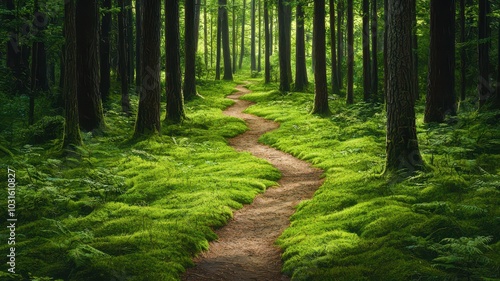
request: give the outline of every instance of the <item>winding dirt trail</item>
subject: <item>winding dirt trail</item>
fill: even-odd
[[[279,127],[279,124],[253,115],[242,113],[252,102],[240,100],[239,96],[252,92],[241,85],[237,87],[238,92],[229,96],[236,103],[224,111],[225,114],[245,120],[249,128],[247,132],[229,140],[230,145],[239,151],[248,151],[257,157],[265,159],[281,171],[282,175],[278,187],[269,188],[266,192],[256,197],[253,203],[235,212],[233,220],[226,226],[216,231],[219,240],[211,242],[208,251],[201,254],[193,261],[197,264],[186,272],[181,280],[253,280],[260,281],[267,280],[271,281],[290,280],[281,273],[282,266],[280,249],[273,243],[289,224],[289,218],[294,212],[294,207],[302,200],[311,198],[316,189],[324,182],[321,178],[322,171],[288,154],[258,143],[258,138],[263,134]]]

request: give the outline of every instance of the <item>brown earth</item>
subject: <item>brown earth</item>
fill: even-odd
[[[242,113],[252,102],[240,100],[239,96],[252,92],[241,85],[237,87],[238,92],[227,97],[237,102],[226,110],[223,114],[243,119],[249,127],[249,131],[229,140],[229,144],[238,151],[248,151],[257,157],[265,159],[281,171],[282,177],[278,182],[279,186],[270,188],[264,193],[256,197],[252,204],[248,205],[234,213],[234,217],[228,225],[216,231],[219,240],[211,242],[208,250],[194,259],[195,267],[188,269],[181,280],[253,280],[260,281],[269,280],[276,281],[290,279],[281,273],[282,264],[280,248],[273,244],[289,223],[289,218],[294,212],[294,207],[302,200],[311,198],[316,190],[323,182],[321,170],[313,167],[308,163],[300,160],[288,154],[258,143],[258,138],[263,134],[279,127],[279,124],[253,115]]]

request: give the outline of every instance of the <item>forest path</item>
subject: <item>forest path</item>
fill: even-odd
[[[281,171],[282,177],[278,182],[280,186],[269,188],[265,193],[258,195],[252,203],[235,212],[232,221],[226,226],[216,231],[219,239],[210,243],[209,250],[201,254],[194,260],[196,266],[187,270],[182,280],[264,280],[277,281],[290,279],[281,273],[282,266],[280,249],[274,243],[281,233],[289,224],[289,218],[294,212],[294,207],[302,200],[311,198],[316,190],[323,182],[321,178],[322,171],[299,159],[270,147],[258,143],[259,137],[263,134],[279,127],[278,123],[242,112],[253,103],[238,98],[251,92],[242,85],[238,85],[237,92],[227,97],[235,101],[235,104],[225,110],[224,114],[242,119],[247,123],[249,130],[242,134],[229,140],[229,144],[238,151],[248,151],[257,157],[265,159]]]

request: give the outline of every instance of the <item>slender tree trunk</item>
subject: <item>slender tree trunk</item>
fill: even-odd
[[[183,102],[182,87],[182,80],[180,56],[180,49],[179,4],[179,0],[165,0],[165,36],[166,58],[166,95],[167,99],[166,110],[166,120],[170,122],[177,123],[181,122],[185,117]],[[144,10],[146,15],[146,7]]]
[[[142,81],[141,82],[142,76],[142,41],[143,41],[142,37],[143,32],[142,28],[143,22],[143,15],[142,0],[136,0],[136,7],[135,5],[136,13],[136,68],[136,86],[138,90],[138,93],[140,93],[140,89]]]
[[[291,3],[287,0],[286,0],[289,4],[284,7],[285,13],[285,21],[286,37],[285,35],[286,45],[285,43],[286,51],[287,71],[288,79],[292,84],[293,82],[292,70],[291,63],[291,45],[292,47],[291,38],[292,16],[292,10]]]
[[[207,5],[205,4],[203,8],[203,12],[204,20],[203,18],[204,24],[204,60],[206,69],[207,71],[209,67],[208,58],[208,30],[207,11]]]
[[[353,26],[353,0],[347,0],[347,39],[348,49],[347,68],[348,66],[347,75],[347,99],[346,97],[347,104],[353,104],[354,102],[353,84],[354,74],[354,48],[353,43],[354,45]]]
[[[109,97],[110,83],[110,33],[111,29],[112,17],[111,12],[109,11],[112,7],[112,0],[103,0],[103,8],[107,10],[103,15],[101,24],[100,59],[100,72],[101,76],[100,85],[100,91],[103,102],[107,101]]]
[[[498,43],[497,56],[498,60],[497,65],[497,74],[496,91],[496,95],[494,103],[494,108],[499,109],[500,107],[500,27],[498,30],[498,39],[499,37]]]
[[[343,35],[343,29],[344,7],[344,0],[338,0],[337,13],[337,26],[338,30],[337,39],[337,59],[338,67],[337,65],[338,77],[338,83],[339,89],[343,89],[343,72],[342,74],[343,65],[342,67],[343,57],[344,42]]]
[[[144,75],[139,79],[143,82],[138,89],[140,97],[134,135],[137,137],[143,135],[154,134],[159,133],[161,129],[160,114],[160,100],[161,96],[160,75],[160,56],[161,0],[146,0],[141,7],[143,10],[143,31],[142,36],[138,37],[139,41],[137,43],[141,45],[141,58],[140,72]],[[170,78],[170,68],[180,68],[176,65],[171,65],[167,62],[166,67],[167,79]],[[167,107],[167,113],[175,116],[176,107]],[[168,102],[170,106],[172,105],[172,97],[168,96]],[[172,54],[167,52],[167,61]],[[168,14],[165,19],[175,21],[175,19],[168,18]],[[179,92],[176,98],[182,99]],[[171,32],[168,28],[172,28],[168,25],[166,32]],[[175,4],[167,3],[168,6],[175,6]],[[166,10],[169,14],[175,11]],[[182,113],[182,103],[180,109]],[[167,40],[166,44],[170,44]],[[168,84],[167,88],[172,84]],[[178,90],[180,93],[180,85]]]
[[[236,9],[235,0],[232,0],[232,51],[233,55],[232,60],[232,67],[233,73],[236,73],[237,67],[237,42],[236,13]]]
[[[269,15],[269,25],[270,23],[269,34],[270,56],[272,56],[274,51],[274,47],[273,43],[274,39],[273,35],[274,27],[274,6],[270,4],[269,5],[268,9]]]
[[[313,112],[315,114],[327,115],[330,114],[328,103],[328,97],[326,67],[326,50],[325,27],[325,0],[316,0],[314,3],[314,24],[313,35],[315,39],[315,45],[312,46],[315,50],[316,60],[314,76],[315,76],[315,98]]]
[[[86,131],[102,130],[105,126],[100,92],[99,51],[99,17],[97,1],[77,1],[76,6],[77,53],[78,93],[78,104],[79,122],[82,129]]]
[[[261,4],[262,0],[257,0],[259,1],[258,6],[258,49],[257,54],[258,52],[257,63],[257,71],[260,72],[261,72],[261,31],[261,24],[262,20],[261,13]]]
[[[388,0],[384,0],[384,48],[383,52],[384,62],[384,92],[382,96],[382,101],[386,101],[387,96],[388,72],[388,67],[387,63],[388,57],[387,51],[388,41],[388,12],[389,14],[388,8],[389,4]]]
[[[305,47],[305,33],[304,18],[303,3],[298,0],[296,8],[296,62],[295,91],[304,91],[307,87],[308,83],[306,62]]]
[[[428,77],[428,87],[424,122],[443,122],[446,115],[456,115],[456,99],[454,86],[455,78],[455,0],[446,1],[436,0],[431,0],[430,19],[430,53]]]
[[[364,101],[367,102],[371,100],[371,78],[370,43],[370,34],[369,23],[370,15],[369,11],[370,9],[369,0],[363,0],[362,5],[363,14],[362,16],[363,34],[362,38],[363,52],[363,93]]]
[[[335,14],[335,1],[333,0],[329,0],[330,12],[330,32],[331,54],[331,64],[332,86],[332,90],[333,94],[338,94],[340,91],[338,77],[337,52],[336,54],[337,49],[336,44],[337,37],[336,39],[335,21],[336,23]]]
[[[231,65],[230,43],[229,36],[228,11],[227,13],[227,0],[219,0],[219,13],[221,13],[221,26],[220,24],[221,29],[222,45],[223,50],[224,70],[223,80],[233,80]]]
[[[417,25],[416,3],[416,1],[412,1],[413,4],[411,8],[412,8],[411,13],[412,11],[412,47],[413,53],[412,51],[413,67],[413,75],[412,75],[414,82],[413,82],[415,89],[415,99],[418,100],[420,99],[419,88],[419,84],[418,63],[418,46]]]
[[[196,52],[195,15],[195,0],[185,0],[185,30],[184,37],[185,57],[184,64],[185,68],[184,77],[184,83],[183,92],[184,100],[190,100],[194,98],[197,94],[196,87]]]
[[[461,42],[460,51],[460,84],[461,82],[460,89],[460,98],[463,102],[466,97],[466,93],[467,83],[466,74],[467,60],[465,44],[466,40],[465,11],[466,6],[465,4],[465,0],[460,0],[460,12],[459,16],[460,26],[460,44]]]
[[[264,26],[265,32],[264,30],[265,36],[265,83],[270,83],[271,79],[271,67],[270,62],[271,48],[272,48],[270,40],[271,40],[269,25],[269,5],[268,1],[264,1]]]
[[[127,59],[128,75],[129,85],[134,83],[134,70],[135,69],[134,64],[135,60],[134,55],[135,54],[134,50],[133,25],[133,21],[132,4],[132,0],[126,0],[126,6],[129,7],[126,12],[125,17],[126,17],[127,35],[126,34],[127,42]]]
[[[243,60],[245,51],[245,24],[246,6],[246,0],[243,0],[242,17],[241,39],[240,54],[239,65],[239,69],[243,68],[242,67]]]
[[[195,53],[199,52],[198,51],[199,35],[200,20],[201,4],[201,0],[195,0],[195,7],[194,26],[195,49]]]
[[[489,25],[487,17],[488,5],[488,0],[479,0],[479,21],[478,25],[479,33],[479,45],[478,49],[479,55],[479,75],[478,82],[479,102],[479,106],[485,105],[491,95],[492,91],[489,81],[489,42],[486,42],[488,37],[489,31]]]
[[[256,5],[255,0],[251,0],[251,71],[255,71],[256,69],[256,58],[255,54],[256,50],[256,44],[255,40],[256,35],[255,28],[255,15]]]
[[[412,51],[411,47],[412,33],[412,26],[411,7],[413,0],[389,0],[388,14],[388,44],[387,46],[388,58],[387,113],[386,172],[392,172],[402,170],[410,173],[422,168],[423,163],[419,150],[416,132],[414,102],[414,88],[411,77],[412,69]]]
[[[15,74],[17,69],[19,60],[19,55],[20,51],[18,43],[16,31],[12,29],[9,37],[9,41],[6,42],[7,47],[6,64]],[[15,9],[14,0],[6,0],[5,3],[7,11],[13,12]],[[15,19],[14,15],[9,14],[5,16],[6,21],[11,21]]]
[[[378,27],[377,4],[377,0],[372,0],[372,15],[371,30],[372,52],[372,62],[371,67],[372,65],[371,73],[372,77],[371,78],[371,93],[374,100],[377,100],[379,96],[378,95]]]
[[[117,0],[120,7],[120,11],[118,14],[118,28],[119,32],[118,36],[119,46],[119,67],[121,87],[121,103],[122,111],[129,115],[131,109],[130,104],[129,93],[128,89],[129,83],[129,75],[128,61],[129,63],[127,48],[127,27],[125,4],[124,0]]]
[[[64,33],[65,41],[64,80],[63,92],[64,98],[64,112],[65,118],[63,144],[63,149],[68,149],[74,146],[80,146],[82,143],[79,126],[77,94],[77,89],[76,40],[75,6],[75,0],[68,0],[64,2]]]
[[[291,80],[289,75],[290,61],[287,55],[288,46],[287,45],[287,38],[288,34],[287,25],[286,21],[288,20],[287,11],[286,11],[288,3],[284,0],[278,0],[278,15],[279,25],[278,23],[279,31],[279,51],[280,73],[280,91],[290,91]]]
[[[215,79],[218,80],[220,80],[220,70],[221,52],[221,39],[222,41],[221,34],[221,20],[222,16],[220,11],[220,7],[218,8],[217,21],[217,28],[216,47],[216,75]]]

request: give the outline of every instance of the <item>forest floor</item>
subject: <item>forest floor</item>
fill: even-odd
[[[313,167],[308,163],[271,147],[258,143],[259,137],[265,133],[279,127],[278,123],[242,112],[252,104],[252,102],[238,99],[251,91],[239,84],[237,92],[227,97],[235,101],[235,104],[224,111],[226,115],[243,119],[249,127],[248,131],[236,137],[229,140],[229,144],[238,151],[247,151],[257,157],[267,160],[283,173],[278,187],[270,188],[263,194],[256,197],[252,204],[246,206],[235,213],[232,221],[226,226],[216,231],[218,239],[210,243],[209,250],[199,255],[195,260],[196,266],[188,270],[182,280],[290,280],[282,274],[281,250],[274,243],[279,236],[289,224],[289,218],[294,212],[294,207],[302,200],[311,198],[316,190],[323,182],[321,170]]]

